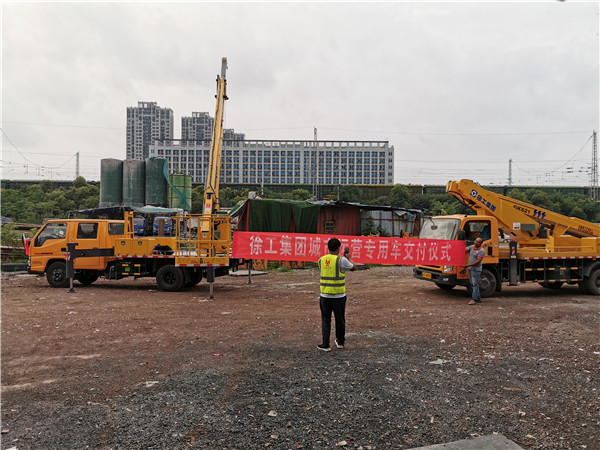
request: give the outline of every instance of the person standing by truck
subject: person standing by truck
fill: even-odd
[[[356,270],[349,253],[349,248],[345,249],[344,256],[340,256],[341,241],[337,238],[333,238],[328,241],[328,247],[329,253],[323,256],[319,259],[318,264],[320,271],[320,307],[322,323],[322,344],[318,345],[317,348],[327,352],[331,350],[330,343],[331,321],[332,312],[335,318],[335,341],[337,348],[344,349],[345,339],[345,307],[347,298],[345,291],[345,270]]]
[[[472,288],[472,298],[468,305],[476,305],[477,303],[481,303],[480,288],[480,281],[482,270],[482,261],[485,255],[485,251],[482,247],[483,239],[479,237],[474,240],[474,245],[467,247],[465,253],[469,255],[469,259],[467,264],[462,266],[469,271],[469,278]]]

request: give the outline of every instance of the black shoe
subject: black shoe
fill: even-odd
[[[331,348],[332,347],[321,344],[316,347],[320,350],[327,352],[331,351]]]

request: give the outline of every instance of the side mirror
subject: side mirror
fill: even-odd
[[[463,230],[458,230],[457,236],[457,240],[466,240],[466,232]]]

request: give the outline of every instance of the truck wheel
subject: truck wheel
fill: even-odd
[[[182,272],[179,268],[172,265],[166,265],[157,270],[156,280],[158,285],[161,290],[170,292],[179,291],[183,287],[184,281],[184,276]]]
[[[495,294],[497,285],[497,281],[493,273],[488,270],[483,269],[481,274],[480,283],[480,294],[481,298],[487,298],[491,297]]]
[[[46,273],[48,283],[53,287],[58,288],[63,288],[69,286],[69,280],[66,275],[66,263],[61,261],[56,261],[49,266]]]
[[[94,271],[89,271],[85,270],[80,272],[75,276],[76,280],[85,285],[89,285],[95,282],[99,277],[99,275]]]
[[[189,281],[186,281],[184,285],[186,287],[192,287],[196,285],[201,282],[202,278],[202,271],[200,270],[190,270],[189,277]]]
[[[445,284],[437,283],[437,282],[435,283],[437,287],[443,290],[451,290],[457,285],[453,284]]]
[[[600,268],[593,271],[588,278],[584,279],[584,281],[586,284],[586,289],[589,294],[596,295],[600,295]]]
[[[538,282],[539,285],[545,288],[552,289],[558,289],[565,283],[561,282]]]

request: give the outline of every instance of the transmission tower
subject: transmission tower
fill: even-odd
[[[512,186],[512,159],[509,159],[509,163],[508,178],[508,186]]]
[[[595,130],[593,132],[592,159],[591,181],[590,184],[590,198],[594,201],[598,201],[598,166],[597,143],[597,134]]]
[[[80,176],[80,167],[79,160],[80,154],[78,151],[75,156],[76,156],[76,178]]]

